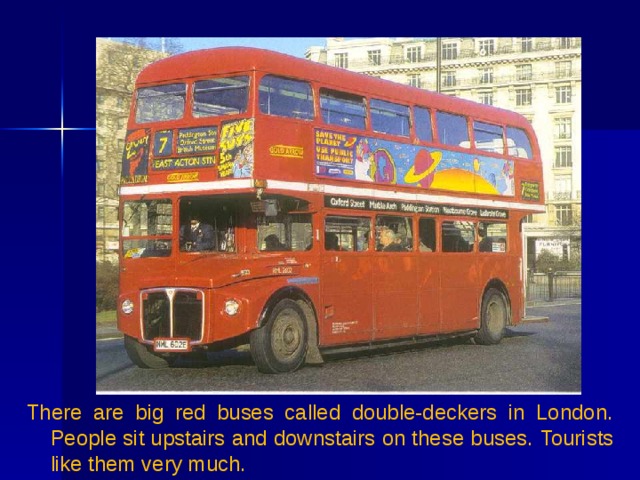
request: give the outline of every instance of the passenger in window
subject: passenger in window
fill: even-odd
[[[264,239],[265,246],[264,251],[278,251],[287,250],[286,246],[280,242],[280,240],[276,234],[269,234]]]
[[[479,227],[478,234],[480,238],[479,245],[479,252],[492,252],[492,238],[487,235],[486,228]]]
[[[340,246],[339,238],[338,237],[335,233],[329,232],[325,232],[325,249],[328,250],[339,251],[343,249]]]
[[[182,250],[191,251],[210,251],[214,249],[215,245],[215,237],[212,225],[201,222],[201,219],[199,215],[194,215],[190,221],[190,225],[183,225],[180,230],[180,242]]]
[[[393,230],[389,228],[384,228],[380,234],[381,251],[390,252],[394,252],[405,251],[401,244],[401,240],[397,234]]]
[[[367,251],[368,249],[369,237],[369,230],[362,235],[362,236],[358,237],[357,242],[357,251]]]

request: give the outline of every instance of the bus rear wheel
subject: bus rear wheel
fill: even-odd
[[[126,352],[132,362],[137,366],[141,368],[154,369],[158,369],[170,367],[174,362],[175,358],[168,356],[162,356],[157,354],[152,351],[145,345],[140,343],[134,338],[125,335],[124,340],[124,344]]]
[[[504,295],[498,290],[494,288],[490,288],[483,296],[481,308],[481,323],[480,328],[475,338],[476,343],[483,345],[492,345],[500,343],[504,335],[508,317],[508,311],[507,302]]]
[[[282,373],[294,371],[304,363],[307,347],[307,329],[303,311],[295,301],[288,299],[284,299],[277,303],[271,312],[267,321],[263,326],[253,331],[250,337],[250,351],[253,359],[259,371],[265,373]]]

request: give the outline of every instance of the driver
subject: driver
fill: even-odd
[[[201,222],[201,217],[198,215],[194,215],[190,221],[190,225],[182,225],[180,232],[180,241],[183,250],[192,251],[209,251],[214,249],[214,233],[213,228],[211,225]]]

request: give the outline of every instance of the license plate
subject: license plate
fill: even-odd
[[[159,352],[191,351],[189,339],[178,339],[158,338],[154,340],[154,351]]]

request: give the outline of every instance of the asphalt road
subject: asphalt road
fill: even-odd
[[[203,361],[184,364],[177,368],[158,370],[148,370],[135,367],[125,353],[121,339],[96,340],[96,391],[101,392],[192,392],[214,393],[257,392],[264,393],[303,392],[359,392],[477,393],[482,392],[549,392],[558,393],[581,392],[581,304],[560,305],[528,308],[528,315],[548,316],[550,321],[542,323],[526,323],[509,329],[501,344],[494,346],[478,346],[469,341],[446,341],[407,348],[383,349],[364,353],[336,354],[326,357],[323,366],[306,366],[296,372],[280,375],[267,375],[257,372],[247,348],[210,354]]]

